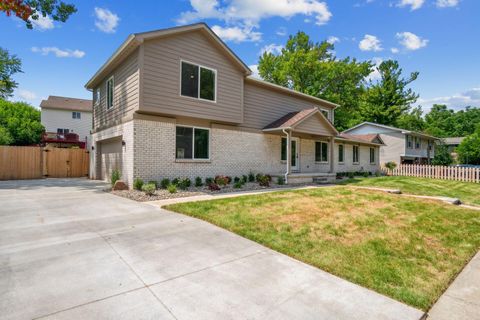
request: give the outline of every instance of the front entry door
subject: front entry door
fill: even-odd
[[[299,144],[299,139],[297,138],[291,138],[291,170],[294,171],[298,171],[299,169]]]

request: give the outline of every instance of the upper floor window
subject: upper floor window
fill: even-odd
[[[318,162],[328,162],[328,143],[326,142],[315,142],[315,161]]]
[[[72,119],[81,119],[81,113],[79,112],[74,111],[73,113],[72,111]]]
[[[57,128],[57,134],[62,135],[64,135],[69,133],[69,129],[61,128]]]
[[[109,109],[113,107],[114,97],[114,80],[113,76],[107,80],[106,87],[107,109]]]
[[[409,135],[406,136],[407,142],[407,148],[412,149],[413,147],[413,137]]]
[[[176,126],[176,159],[198,159],[209,160],[209,129],[202,128],[190,127]]]
[[[329,111],[324,109],[320,109],[321,113],[329,120],[330,120],[329,113]]]
[[[181,66],[181,95],[205,100],[214,101],[216,100],[216,70],[193,64],[182,61]]]
[[[358,164],[359,162],[359,146],[354,145],[353,148],[353,162],[354,164]]]
[[[421,146],[421,142],[419,137],[415,137],[415,149],[419,149]]]

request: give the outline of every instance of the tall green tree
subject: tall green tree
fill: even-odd
[[[430,111],[430,112],[425,115],[425,131],[432,135],[440,137],[461,137],[470,135],[474,133],[478,124],[480,123],[480,108],[472,107],[467,107],[463,110],[455,111],[451,109],[448,109],[446,105],[434,105]]]
[[[15,15],[17,17],[23,20],[26,24],[26,28],[32,29],[33,27],[32,20],[37,20],[41,17],[51,16],[55,21],[66,22],[71,14],[75,13],[77,10],[75,6],[58,0],[0,0],[0,11],[5,12],[7,16]]]
[[[465,138],[457,148],[456,150],[458,154],[458,158],[460,163],[465,164],[471,164],[480,165],[480,124],[476,131],[472,134]]]
[[[438,165],[447,166],[452,164],[453,163],[453,159],[449,151],[447,146],[443,144],[440,144],[435,147],[435,154],[433,159],[432,162],[433,165]]]
[[[396,123],[396,127],[397,127],[413,131],[422,132],[424,131],[425,125],[425,121],[423,118],[423,113],[422,109],[420,106],[413,108],[410,112],[402,114],[397,120]]]
[[[270,53],[264,53],[259,59],[259,74],[265,80],[280,85],[339,104],[341,107],[336,110],[335,124],[341,131],[361,121],[361,117],[358,111],[358,102],[365,91],[364,80],[372,71],[373,65],[370,61],[362,62],[350,58],[338,59],[333,55],[334,45],[325,41],[318,43],[311,41],[309,36],[303,32],[299,32],[295,35],[291,35],[282,51],[277,55]]]
[[[14,89],[19,85],[11,77],[16,73],[22,72],[21,67],[21,60],[14,55],[10,55],[8,51],[0,47],[0,99],[5,99],[12,96]]]
[[[0,99],[0,143],[11,145],[28,145],[37,144],[40,142],[42,133],[44,132],[44,128],[40,121],[40,111],[27,103],[17,102],[11,102],[6,100]]]
[[[393,60],[388,60],[382,62],[377,68],[381,78],[376,82],[371,81],[368,89],[363,97],[360,108],[362,116],[364,120],[386,125],[396,125],[399,118],[409,112],[413,103],[418,99],[418,95],[412,89],[407,87],[416,80],[419,74],[418,72],[412,72],[406,79],[402,74],[403,70],[400,67],[398,62]]]

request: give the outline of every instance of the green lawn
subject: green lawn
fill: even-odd
[[[405,177],[401,176],[391,177],[385,176],[387,177],[369,178],[359,178],[349,179],[341,182],[338,184],[348,184],[362,186],[368,186],[384,188],[391,188],[400,189],[403,193],[433,196],[442,196],[458,198],[462,200],[463,202],[476,205],[480,205],[480,184],[454,181],[411,177]]]
[[[480,212],[449,205],[436,201],[408,198],[390,194],[341,186],[314,189],[289,191],[208,201],[170,205],[167,209],[203,219],[224,228],[283,253],[420,309],[427,310],[446,288],[448,284],[480,247]]]

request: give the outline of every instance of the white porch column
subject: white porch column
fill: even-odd
[[[334,151],[335,145],[335,141],[333,136],[332,135],[329,139],[330,157],[330,173],[334,173],[335,171],[335,161],[334,156],[335,152]]]
[[[287,131],[287,174],[290,174],[291,172],[291,156],[292,152],[291,147],[291,131]]]

